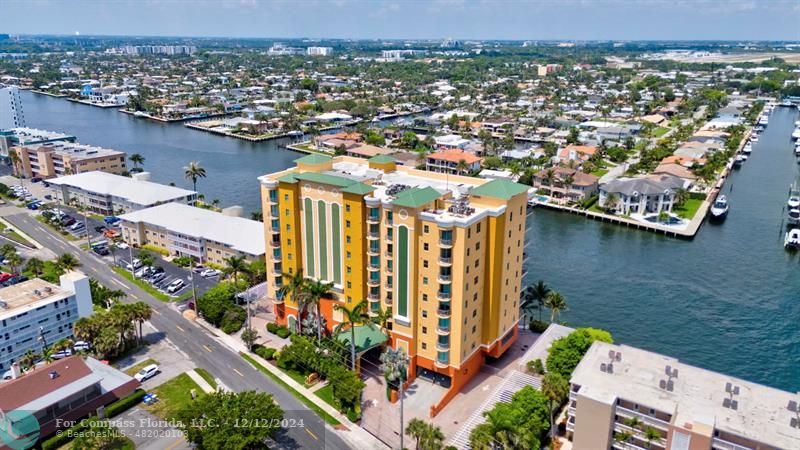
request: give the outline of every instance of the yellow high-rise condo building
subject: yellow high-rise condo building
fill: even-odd
[[[296,159],[296,167],[260,177],[266,238],[268,296],[274,301],[277,320],[291,328],[300,319],[295,301],[281,296],[281,287],[300,270],[306,278],[334,283],[334,298],[323,300],[320,309],[329,331],[343,320],[341,314],[333,309],[335,302],[350,308],[367,299],[370,313],[391,311],[391,318],[386,324],[391,347],[404,349],[409,356],[409,380],[420,374],[431,375],[450,389],[430,411],[434,416],[479,370],[486,357],[498,358],[517,338],[528,186],[505,180],[488,180],[423,171],[396,165],[394,158],[382,155],[367,160],[343,156],[333,158],[316,154]]]

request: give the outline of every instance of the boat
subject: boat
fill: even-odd
[[[298,130],[292,130],[287,133],[288,136],[294,137],[303,136],[304,133],[302,131]]]
[[[790,209],[796,209],[800,208],[800,187],[799,189],[796,182],[790,187],[789,197],[787,201],[787,207]]]
[[[768,116],[764,115],[759,118],[758,124],[764,126],[764,127],[768,126],[769,121]]]
[[[754,142],[758,142],[758,134],[753,134],[751,137],[751,142],[756,143]]]
[[[800,224],[800,209],[796,208],[792,209],[790,209],[788,213],[787,222],[790,224]]]
[[[743,161],[747,161],[749,157],[749,155],[745,153],[741,154],[741,156]]]
[[[748,154],[750,154],[752,151],[752,145],[749,141],[744,147],[743,149],[743,153]]]
[[[800,139],[800,128],[798,128],[794,130],[791,136],[791,138],[795,140]]]
[[[800,157],[800,146],[799,146],[795,148],[795,156]]]
[[[744,159],[743,155],[739,154],[737,154],[734,160],[733,167],[737,167],[735,168],[741,167],[745,159]]]
[[[722,219],[726,217],[728,213],[729,209],[729,205],[727,199],[725,195],[720,195],[713,204],[710,209],[710,213],[713,218],[718,219]]]
[[[794,228],[785,233],[784,247],[787,249],[800,249],[800,228]]]

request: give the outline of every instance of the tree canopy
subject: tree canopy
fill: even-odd
[[[557,373],[568,381],[572,373],[593,342],[597,340],[604,342],[613,343],[613,339],[610,333],[604,330],[591,328],[580,328],[566,336],[558,339],[553,342],[550,348],[546,364],[548,371]]]

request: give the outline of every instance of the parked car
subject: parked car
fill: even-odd
[[[3,272],[1,273],[0,274],[0,283],[5,282],[14,277],[14,274]]]
[[[101,233],[106,229],[105,226],[96,226],[98,227],[94,227],[94,230],[99,233]]]
[[[104,245],[100,245],[98,246],[92,246],[92,250],[97,254],[103,256],[109,255],[110,251],[108,247]]]
[[[56,360],[65,358],[72,355],[72,350],[68,349],[66,349],[55,353],[52,355],[53,359],[57,359]]]
[[[41,203],[34,201],[27,204],[26,207],[31,210],[38,210]]]
[[[134,375],[134,378],[141,383],[142,382],[156,375],[159,371],[159,365],[151,364],[141,369],[138,373]]]
[[[52,200],[52,195],[48,194],[45,194],[44,197],[44,199],[48,200]]]
[[[152,268],[148,266],[146,266],[141,268],[135,272],[135,276],[138,278],[147,277],[151,274]]]
[[[83,222],[76,221],[68,228],[72,231],[77,231],[83,229],[85,226]]]
[[[72,217],[68,215],[66,215],[59,220],[62,226],[69,226],[73,225],[78,222]]]
[[[127,263],[126,265],[126,269],[130,271],[131,270],[133,270],[138,269],[142,267],[142,261],[137,258],[133,259],[132,263]]]
[[[166,276],[167,275],[163,272],[159,273],[157,273],[151,276],[148,280],[149,283],[154,284],[155,284],[163,280]]]
[[[170,293],[174,293],[180,290],[185,286],[185,282],[181,279],[177,279],[171,283],[170,284],[167,288],[167,292]]]
[[[122,220],[117,217],[113,216],[107,216],[103,219],[105,223],[112,226]]]
[[[200,273],[200,276],[204,278],[210,278],[219,275],[219,273],[217,270],[209,268],[204,270]]]
[[[118,242],[115,244],[118,249],[128,249],[129,247],[129,245],[127,243],[123,242]]]
[[[85,341],[79,340],[74,343],[73,348],[74,351],[86,351],[90,350],[91,347],[89,343]]]
[[[33,183],[37,183],[42,181],[42,178],[40,177],[34,177],[29,180]]]
[[[23,275],[15,275],[3,282],[0,282],[0,286],[1,285],[5,287],[11,286],[28,280],[28,277],[27,277]]]

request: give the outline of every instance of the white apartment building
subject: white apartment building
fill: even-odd
[[[594,343],[575,370],[571,379],[566,429],[575,450],[613,449],[618,450],[768,450],[800,448],[800,394],[780,390],[689,365],[671,357],[623,345],[607,344],[599,341]]]
[[[329,56],[333,54],[333,47],[308,47],[306,50],[306,54],[309,56]]]
[[[0,87],[0,130],[4,130],[21,127],[25,127],[25,119],[19,89],[15,86],[7,86],[5,87]]]
[[[50,345],[62,339],[72,337],[73,324],[80,318],[89,316],[92,312],[92,302],[88,276],[79,272],[70,272],[60,277],[60,287],[41,279],[34,279],[0,289],[0,373],[6,372],[12,363],[16,361],[29,350],[39,352],[45,344]]]
[[[54,193],[54,198],[65,205],[74,202],[98,214],[115,215],[135,211],[171,202],[175,202],[194,205],[197,198],[197,192],[148,181],[150,173],[146,172],[134,174],[131,178],[100,171],[92,171],[46,180]]]

